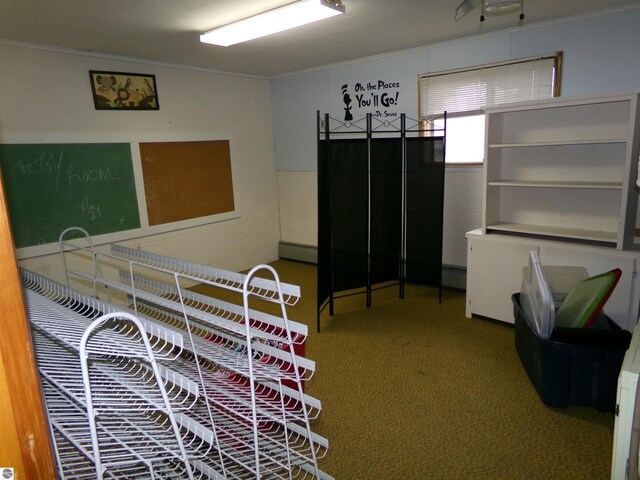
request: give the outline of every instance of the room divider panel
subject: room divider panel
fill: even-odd
[[[383,120],[370,114],[358,120],[344,122],[318,112],[318,268],[317,327],[320,332],[320,316],[326,305],[334,314],[334,299],[353,294],[365,293],[367,307],[371,306],[371,294],[374,289],[398,285],[400,298],[404,297],[405,282],[437,285],[441,301],[441,286],[446,113],[434,122],[410,120],[404,113],[390,120]]]

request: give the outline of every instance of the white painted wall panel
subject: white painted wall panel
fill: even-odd
[[[482,191],[482,169],[451,168],[446,170],[445,179],[444,226],[443,245],[443,264],[466,267],[467,250],[465,232],[481,227]],[[317,172],[285,172],[279,171],[278,175],[281,230],[281,241],[317,247]]]
[[[564,51],[562,96],[603,93],[640,89],[640,28],[640,7],[538,25],[525,25],[501,33],[481,35],[476,37],[429,46],[378,58],[358,60],[350,63],[272,80],[273,110],[281,219],[286,226],[281,229],[281,240],[316,245],[316,230],[298,231],[306,223],[293,221],[303,210],[292,205],[308,202],[308,191],[294,189],[294,172],[307,172],[310,178],[315,178],[316,164],[316,111],[327,112],[339,119],[344,115],[344,104],[341,91],[341,85],[385,79],[400,82],[398,109],[409,116],[416,115],[418,102],[417,79],[419,74],[467,67]],[[465,232],[480,227],[482,202],[482,169],[448,169],[445,193],[445,225],[443,261],[447,265],[467,266]],[[351,108],[355,119],[364,116],[368,110]]]
[[[281,228],[280,233],[281,241],[317,247],[317,172],[300,172],[280,171],[278,175],[278,185]]]
[[[72,52],[37,49],[19,45],[0,44],[0,142],[8,143],[17,138],[37,142],[40,138],[65,142],[100,141],[110,142],[165,141],[178,141],[195,137],[230,140],[236,207],[239,218],[122,242],[155,252],[226,269],[239,270],[276,259],[278,242],[280,237],[277,182],[274,153],[270,83],[267,79],[227,75],[192,69],[99,57]],[[155,74],[160,106],[159,111],[98,111],[94,109],[88,74],[89,69]],[[24,265],[49,276],[58,276],[59,260],[54,256],[44,256],[22,261]]]

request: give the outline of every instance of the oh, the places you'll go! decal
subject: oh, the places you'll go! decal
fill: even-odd
[[[364,83],[357,82],[353,84],[345,83],[341,85],[341,93],[344,111],[343,121],[351,121],[355,118],[359,118],[364,116],[369,113],[376,117],[383,118],[398,117],[399,113],[397,109],[400,93],[400,82],[395,81],[377,80]]]

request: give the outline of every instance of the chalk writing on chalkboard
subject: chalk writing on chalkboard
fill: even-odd
[[[61,231],[72,225],[82,227],[92,235],[97,235],[139,228],[140,223],[130,147],[128,143],[105,143],[101,144],[12,144],[0,145],[0,162],[15,246],[19,248],[56,242]]]

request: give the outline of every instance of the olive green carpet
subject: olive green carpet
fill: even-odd
[[[320,462],[321,469],[340,480],[512,479],[545,480],[609,479],[613,434],[614,416],[588,407],[550,408],[542,403],[522,367],[514,347],[514,330],[511,326],[465,316],[465,295],[463,291],[445,289],[439,304],[437,288],[409,286],[404,299],[399,299],[397,286],[374,292],[372,306],[366,309],[364,294],[337,299],[333,318],[323,311],[321,333],[316,333],[316,265],[281,260],[273,263],[283,281],[302,286],[302,300],[287,310],[290,319],[308,324],[310,332],[306,345],[306,356],[316,362],[316,374],[305,386],[306,392],[322,401],[323,411],[312,429],[329,440],[329,452]]]
[[[274,264],[283,281],[301,285],[302,301],[288,310],[289,318],[310,325],[305,355],[316,361],[317,372],[307,385],[307,392],[322,401],[323,411],[313,430],[329,439],[330,446],[327,456],[320,461],[321,468],[338,479],[609,479],[613,434],[614,416],[588,407],[550,408],[542,403],[521,365],[514,346],[513,327],[465,316],[465,296],[463,291],[444,289],[442,303],[438,303],[437,288],[408,286],[404,299],[399,299],[397,287],[375,291],[371,308],[366,308],[364,294],[336,300],[334,317],[325,310],[321,317],[321,332],[316,334],[316,265],[279,260]]]

